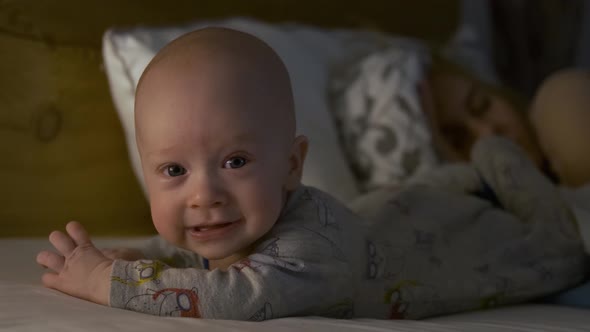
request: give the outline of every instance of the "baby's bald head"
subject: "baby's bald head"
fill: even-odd
[[[300,186],[308,140],[303,136],[295,137],[295,119],[292,93],[288,73],[280,58],[268,45],[248,34],[221,28],[207,28],[184,35],[162,49],[144,71],[136,92],[135,112],[136,138],[155,228],[167,241],[206,257],[219,266],[230,264],[247,256],[255,242],[270,230],[278,219],[289,194]],[[211,234],[211,241],[202,241],[194,234]]]
[[[183,35],[164,47],[152,60],[142,75],[137,87],[135,107],[136,125],[138,138],[142,135],[144,120],[147,116],[151,117],[156,113],[167,112],[169,117],[171,110],[185,106],[195,112],[209,112],[207,116],[215,116],[214,112],[227,111],[241,113],[236,115],[256,118],[261,127],[272,127],[275,139],[282,138],[291,143],[295,135],[295,119],[293,97],[288,72],[278,55],[266,44],[254,36],[241,32],[224,28],[205,28]],[[194,105],[187,105],[180,96],[198,96],[196,101],[188,101]],[[165,99],[159,107],[155,107],[154,102],[160,97]],[[202,105],[208,105],[204,110]]]

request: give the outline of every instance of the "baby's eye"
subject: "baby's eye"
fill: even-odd
[[[186,169],[184,167],[175,164],[173,165],[166,166],[164,171],[166,175],[167,175],[171,177],[175,177],[183,175],[186,173]]]
[[[232,158],[231,158],[224,163],[223,168],[227,168],[234,169],[240,168],[246,165],[247,161],[245,158],[241,157],[234,157]]]

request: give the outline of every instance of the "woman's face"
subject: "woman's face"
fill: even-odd
[[[542,161],[541,153],[532,130],[523,113],[506,99],[492,92],[482,84],[461,75],[443,74],[430,76],[430,86],[433,106],[429,113],[436,133],[442,144],[446,145],[444,157],[453,160],[468,160],[472,145],[480,138],[492,135],[507,137],[523,147],[536,164],[540,165]]]

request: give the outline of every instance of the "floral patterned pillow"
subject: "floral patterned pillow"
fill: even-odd
[[[437,161],[426,117],[422,110],[417,88],[430,61],[427,49],[416,45],[394,45],[372,53],[362,58],[344,70],[333,73],[330,90],[332,110],[347,158],[363,191],[369,191],[380,187],[399,184],[416,174],[435,165]]]

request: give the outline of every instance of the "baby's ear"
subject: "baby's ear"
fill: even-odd
[[[295,190],[300,184],[303,170],[303,167],[308,148],[308,138],[303,135],[298,135],[295,139],[291,148],[291,151],[289,159],[289,172],[287,177],[286,186],[285,190],[291,191]]]

